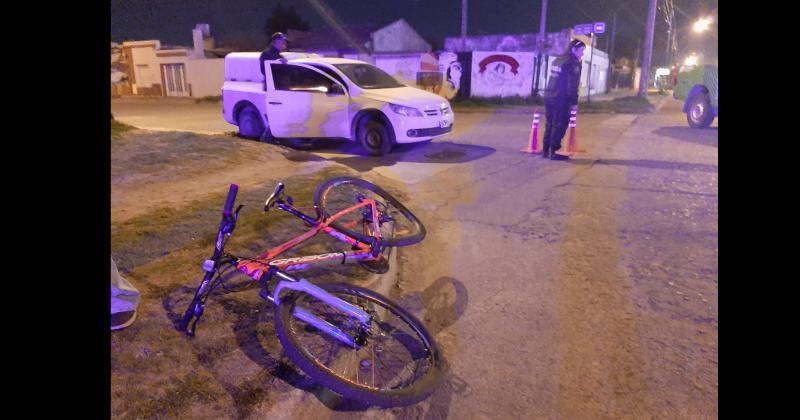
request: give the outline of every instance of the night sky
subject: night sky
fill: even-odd
[[[312,5],[311,0],[111,0],[111,40],[117,42],[128,40],[159,39],[165,44],[192,46],[191,31],[197,23],[209,23],[212,35],[219,44],[238,36],[262,37],[263,26],[273,6],[279,2],[286,6],[294,6],[302,18],[310,23],[312,31],[329,27]],[[436,49],[442,48],[445,36],[460,36],[461,20],[461,0],[317,0],[326,5],[344,25],[352,24],[387,23],[403,18]],[[637,47],[637,41],[644,41],[648,0],[549,0],[546,27],[547,32],[556,32],[577,24],[606,21],[607,32],[597,38],[597,47],[606,51],[606,38],[610,38],[612,12],[617,11],[617,26],[615,56],[633,57]],[[493,34],[538,33],[541,7],[541,0],[468,0],[468,35]],[[673,0],[676,7],[676,25],[685,32],[678,41],[680,55],[684,55],[696,36],[690,32],[691,24],[696,18],[718,6],[718,0]],[[665,53],[666,27],[662,13],[658,11],[656,17],[656,34],[654,48],[654,62],[663,61]]]

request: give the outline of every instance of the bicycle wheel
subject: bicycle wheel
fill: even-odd
[[[388,246],[406,246],[420,242],[425,236],[426,232],[424,226],[415,215],[390,194],[379,187],[365,180],[349,177],[337,177],[330,179],[318,186],[314,193],[314,204],[322,210],[326,218],[331,216],[358,203],[361,197],[368,198],[376,200],[381,217],[380,229],[382,238]],[[369,233],[365,231],[365,227],[372,229],[372,215],[367,207],[359,211],[351,212],[334,221],[331,226],[359,240],[369,243],[372,237]]]
[[[318,285],[328,292],[375,315],[364,345],[357,350],[292,316],[294,308],[300,307],[336,326],[348,334],[357,334],[359,322],[328,305],[307,294],[297,293],[288,294],[276,308],[276,332],[288,357],[307,374],[319,383],[345,397],[378,406],[387,407],[410,405],[428,397],[441,382],[445,366],[435,343],[423,325],[412,315],[385,297],[373,291],[349,284],[340,283]]]

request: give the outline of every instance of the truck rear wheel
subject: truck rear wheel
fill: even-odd
[[[240,136],[246,138],[260,140],[265,131],[265,126],[256,108],[251,105],[247,105],[239,112],[237,120],[239,129]]]
[[[687,112],[687,121],[690,127],[695,128],[706,128],[711,124],[714,118],[713,110],[707,95],[702,93],[699,93],[692,96],[689,100],[689,104]]]

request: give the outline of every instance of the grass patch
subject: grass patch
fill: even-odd
[[[220,191],[209,198],[193,202],[178,209],[158,209],[125,222],[112,224],[112,255],[120,270],[141,292],[143,301],[139,320],[132,326],[112,336],[111,359],[112,388],[116,397],[112,399],[112,412],[131,418],[182,417],[192,410],[213,411],[223,387],[232,394],[237,411],[246,412],[270,397],[267,386],[247,375],[234,379],[227,370],[234,366],[250,369],[253,363],[268,363],[281,357],[280,346],[269,321],[263,322],[264,317],[271,320],[271,308],[257,297],[257,283],[234,271],[226,283],[233,291],[229,293],[222,288],[215,289],[208,302],[195,339],[190,341],[174,330],[173,322],[177,322],[202,276],[200,263],[211,254],[227,191]],[[233,236],[225,250],[237,255],[254,256],[303,232],[305,225],[293,216],[275,210],[265,215],[261,207],[273,186],[267,181],[263,188],[239,191],[236,204],[244,204]],[[289,195],[294,196],[297,207],[310,207],[314,188],[331,176],[353,175],[345,169],[330,168],[311,174],[295,176],[284,180]],[[318,281],[357,281],[371,275],[356,265],[346,265],[330,270],[323,268],[302,272],[302,277]],[[286,253],[287,257],[296,255],[328,252],[348,247],[323,234]],[[187,376],[186,369],[199,363],[211,377]],[[271,375],[265,371],[258,379],[267,379]],[[147,358],[141,354],[144,347],[150,350]],[[251,360],[255,353],[262,361]],[[238,348],[251,357],[244,358]]]
[[[583,99],[580,100],[578,105],[580,113],[644,113],[651,112],[653,108],[652,104],[646,99],[635,96],[629,96],[610,100],[595,101],[588,103]],[[467,100],[450,102],[456,112],[460,111],[480,109],[492,109],[501,108],[505,106],[511,107],[520,106],[543,106],[545,101],[541,98],[513,96],[515,97],[508,97],[472,98]],[[664,95],[664,93],[654,92],[648,96],[655,96]]]
[[[608,101],[597,101],[589,103],[580,102],[578,106],[579,113],[634,113],[634,114],[651,112],[653,108],[652,104],[645,98],[641,98],[637,96],[629,96],[618,98]]]
[[[235,270],[225,276],[227,289],[217,288],[210,296],[195,338],[190,340],[174,329],[203,275],[199,264],[212,253],[227,188],[214,189],[197,200],[183,200],[172,207],[147,209],[145,213],[111,224],[111,251],[120,271],[142,294],[139,318],[132,326],[111,335],[112,418],[222,418],[224,412],[245,419],[255,408],[275,398],[273,378],[290,382],[300,375],[283,363],[281,346],[274,334],[272,308],[258,297],[258,284]],[[252,142],[235,140],[225,136],[207,136],[179,133],[157,133],[140,130],[112,144],[112,177],[147,177],[155,172],[152,188],[157,189],[168,171],[175,177],[193,176],[192,166],[212,172],[218,167],[251,162],[252,153],[272,155],[271,148]],[[301,221],[286,213],[274,210],[264,215],[262,208],[265,199],[278,180],[282,180],[299,208],[311,207],[313,192],[320,183],[333,176],[359,175],[346,167],[332,166],[316,172],[282,178],[265,173],[261,187],[240,189],[236,204],[244,204],[235,233],[225,249],[235,255],[254,256],[303,232],[305,227]],[[359,283],[372,274],[353,264],[304,271],[298,275],[315,282],[343,281]],[[285,257],[348,250],[349,246],[323,234],[286,253]],[[289,387],[277,379],[276,386]],[[282,159],[278,151],[274,159]]]
[[[222,190],[208,198],[190,203],[180,209],[162,208],[111,226],[111,251],[121,271],[128,272],[182,249],[202,248],[212,252],[223,204],[228,192]],[[265,182],[263,188],[248,191],[240,189],[236,202],[245,205],[240,214],[235,233],[227,248],[230,252],[254,256],[272,245],[276,245],[302,232],[303,224],[292,216],[279,211],[264,215],[261,205],[278,179],[273,182]],[[340,169],[325,169],[316,173],[283,180],[289,194],[296,198],[299,206],[312,206],[311,199],[316,186],[332,176],[349,175]],[[189,266],[199,264],[198,260],[192,261]]]
[[[111,148],[111,179],[113,183],[123,179],[141,179],[145,177],[153,181],[161,181],[219,170],[236,165],[252,164],[253,155],[258,154],[260,160],[271,154],[280,155],[280,150],[261,147],[257,143],[227,135],[210,136],[201,134],[181,132],[150,132],[142,131],[127,135],[123,141],[115,141]]]
[[[460,108],[466,109],[481,108],[487,108],[501,106],[516,106],[539,105],[543,105],[544,103],[542,98],[534,98],[533,96],[525,97],[516,96],[504,97],[497,96],[495,97],[473,97],[465,100],[451,101],[453,108],[457,110]]]
[[[217,103],[221,102],[223,96],[219,95],[215,95],[217,96],[206,96],[201,98],[195,99],[195,103]]]
[[[117,139],[121,137],[123,133],[133,130],[136,130],[137,128],[121,122],[111,119],[111,127],[110,131],[111,139],[113,140]]]

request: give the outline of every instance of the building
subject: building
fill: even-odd
[[[219,96],[224,79],[224,56],[228,51],[216,48],[208,24],[198,24],[192,32],[193,38],[193,47],[167,47],[158,40],[126,41],[121,44],[112,43],[112,95],[191,97]],[[124,73],[124,78],[118,73]]]

